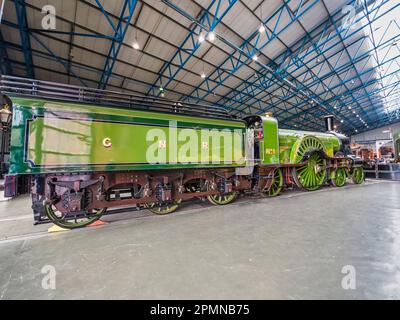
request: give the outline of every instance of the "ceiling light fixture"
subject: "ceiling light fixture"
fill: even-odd
[[[261,34],[265,32],[266,30],[266,29],[263,23],[261,22],[259,29],[259,33]],[[261,21],[263,21],[263,18],[262,5],[260,5],[260,13]]]
[[[136,39],[135,40],[132,45],[133,49],[138,50],[140,49],[140,46]]]
[[[206,74],[203,72],[205,71],[203,71],[200,76],[201,76],[202,79],[205,79],[206,78]]]
[[[253,61],[257,61],[258,60],[258,56],[256,54],[254,55],[253,55],[252,59]]]
[[[138,50],[140,49],[140,46],[138,40],[137,31],[137,27],[135,30],[135,35],[134,40],[132,44],[133,49]]]
[[[211,42],[215,41],[216,35],[214,34],[216,33],[212,31],[208,33],[208,35],[207,39]]]
[[[200,42],[198,43],[203,43],[205,40],[205,36],[203,32],[202,31],[199,35],[198,41]]]

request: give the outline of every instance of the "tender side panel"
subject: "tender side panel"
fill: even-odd
[[[166,115],[150,112],[108,109],[109,114],[105,114],[104,108],[98,107],[82,113],[83,107],[63,105],[36,101],[19,101],[25,106],[14,104],[14,108],[10,174],[53,172],[104,171],[187,168],[236,166],[244,166],[243,136],[245,131],[245,123],[240,121],[230,121],[182,116]]]
[[[160,163],[197,163],[234,164],[243,160],[241,130],[232,132],[220,130],[175,128],[141,125],[54,118],[45,118],[41,117],[29,122],[28,137],[28,155],[27,160],[34,166],[48,167],[86,165],[116,165]]]

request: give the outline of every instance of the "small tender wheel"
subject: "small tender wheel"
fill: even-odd
[[[268,191],[261,194],[264,196],[269,197],[274,197],[278,195],[281,192],[283,184],[283,175],[281,169],[278,168],[274,170],[273,175],[274,175],[272,184]]]
[[[207,196],[207,198],[212,204],[217,205],[226,205],[232,202],[237,198],[238,194],[237,192],[231,192],[233,193],[224,194],[220,194]]]
[[[164,215],[169,214],[175,211],[178,207],[182,200],[178,200],[176,201],[167,201],[163,202],[149,203],[144,205],[148,210],[155,214],[160,215]]]
[[[364,172],[364,171],[362,167],[357,167],[353,169],[352,179],[355,184],[360,184],[364,182],[364,177],[365,179]]]
[[[91,212],[85,211],[78,213],[68,212],[70,213],[63,213],[59,212],[53,204],[45,204],[45,211],[49,219],[55,224],[63,228],[70,229],[81,228],[91,224],[99,219],[106,212],[107,208],[97,209],[93,209]]]
[[[345,185],[347,177],[346,170],[343,168],[338,168],[333,172],[333,176],[331,180],[332,185],[336,187],[342,187]]]

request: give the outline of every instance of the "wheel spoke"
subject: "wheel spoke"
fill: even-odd
[[[308,136],[303,138],[298,147],[297,159],[303,159],[307,152],[313,152],[310,156],[307,162],[304,166],[300,167],[294,169],[296,179],[295,180],[299,186],[309,190],[316,190],[324,183],[326,175],[326,160],[318,153],[313,151],[319,150],[324,151],[324,147],[322,143],[315,137]]]
[[[278,168],[274,171],[272,179],[274,179],[273,180],[270,187],[268,191],[264,193],[261,194],[264,196],[273,197],[278,195],[281,192],[283,184],[283,175],[281,169]]]

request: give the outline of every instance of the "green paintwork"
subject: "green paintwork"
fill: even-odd
[[[278,123],[276,119],[272,117],[260,117],[263,123],[263,132],[264,134],[263,143],[260,147],[262,151],[261,163],[265,165],[279,164],[294,164],[299,162],[298,151],[297,149],[304,137],[309,136],[317,137],[321,142],[327,155],[331,157],[340,149],[340,140],[333,134],[317,132],[298,131],[283,129],[278,129]]]
[[[260,146],[261,150],[260,149],[261,160],[262,164],[266,165],[275,164],[279,164],[279,149],[278,126],[278,122],[275,118],[271,117],[261,117],[263,125],[263,136],[264,134],[263,142]]]
[[[10,174],[24,174],[56,172],[107,171],[186,168],[234,166],[243,166],[243,152],[242,137],[245,130],[245,123],[241,121],[213,119],[180,115],[132,110],[73,103],[68,103],[37,99],[13,98],[13,113],[10,166]],[[231,153],[223,148],[223,142],[229,132],[233,132],[233,139],[228,145],[232,147]],[[147,161],[146,152],[155,155],[156,159],[150,163]],[[112,142],[111,147],[105,147],[103,141],[106,137]],[[185,148],[190,145],[195,148],[191,155]],[[193,132],[191,137],[186,135]]]

